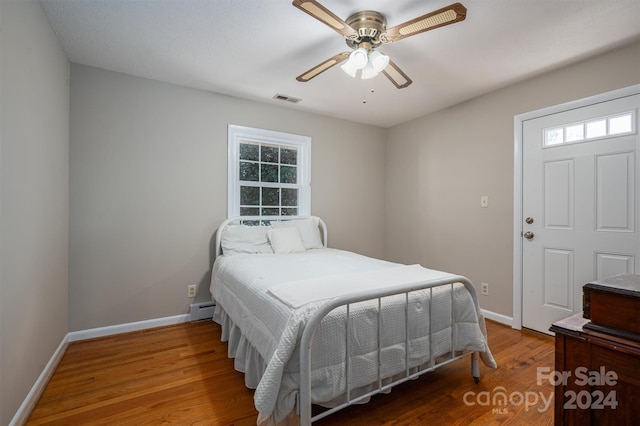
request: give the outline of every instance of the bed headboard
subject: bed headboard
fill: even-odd
[[[268,226],[273,221],[289,221],[307,219],[313,219],[317,223],[324,248],[327,247],[328,232],[325,222],[320,218],[316,216],[239,216],[227,219],[219,226],[216,232],[216,245],[215,254],[216,258],[222,254],[221,240],[223,232],[228,226],[242,224],[253,226]]]

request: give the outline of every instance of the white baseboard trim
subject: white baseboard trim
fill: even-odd
[[[25,424],[28,418],[62,358],[65,353],[69,343],[88,339],[141,330],[189,322],[190,318],[190,314],[184,314],[173,316],[117,325],[97,328],[67,333],[38,378],[11,421],[8,426],[17,426]]]
[[[68,333],[67,333],[46,365],[40,375],[22,403],[13,418],[9,424],[9,426],[13,426],[24,425],[27,421],[31,413],[59,363],[64,355],[69,344]]]
[[[490,311],[484,309],[480,309],[483,316],[487,319],[489,319],[506,325],[511,326],[513,325],[513,318],[500,314]]]
[[[71,332],[68,333],[69,338],[69,342],[72,342],[101,337],[130,332],[171,325],[178,324],[190,321],[190,314],[183,314],[174,316],[129,323]]]

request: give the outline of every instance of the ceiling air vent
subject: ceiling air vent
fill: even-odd
[[[291,96],[280,94],[276,94],[273,98],[273,99],[278,100],[285,101],[293,103],[298,103],[302,100],[299,98],[291,97]]]

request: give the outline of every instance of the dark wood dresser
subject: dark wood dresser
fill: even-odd
[[[593,312],[578,313],[553,324],[550,330],[555,332],[555,370],[551,376],[555,387],[555,425],[619,425],[640,425],[640,334],[635,332],[640,321],[640,298],[626,292],[640,290],[640,276],[625,276],[621,283],[622,289],[614,285],[610,292],[607,288],[614,280],[608,280],[606,284],[596,282],[585,285],[585,296],[591,299],[584,302],[587,309],[607,303],[613,300],[617,302],[606,310],[598,312],[594,320]],[[602,294],[605,301],[599,299]]]

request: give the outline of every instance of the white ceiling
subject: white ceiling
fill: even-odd
[[[413,80],[413,85],[398,90],[382,75],[367,81],[352,79],[336,66],[307,83],[297,82],[295,77],[324,60],[340,52],[349,50],[341,35],[294,7],[289,0],[41,0],[45,12],[71,62],[92,66],[252,100],[384,127],[389,127],[472,98],[548,70],[562,66],[634,40],[640,36],[640,0],[459,0],[468,9],[465,21],[407,38],[380,48]],[[319,0],[323,5],[344,19],[356,11],[370,9],[384,14],[390,27],[455,2],[451,0]],[[277,93],[303,99],[298,105],[272,99]]]

